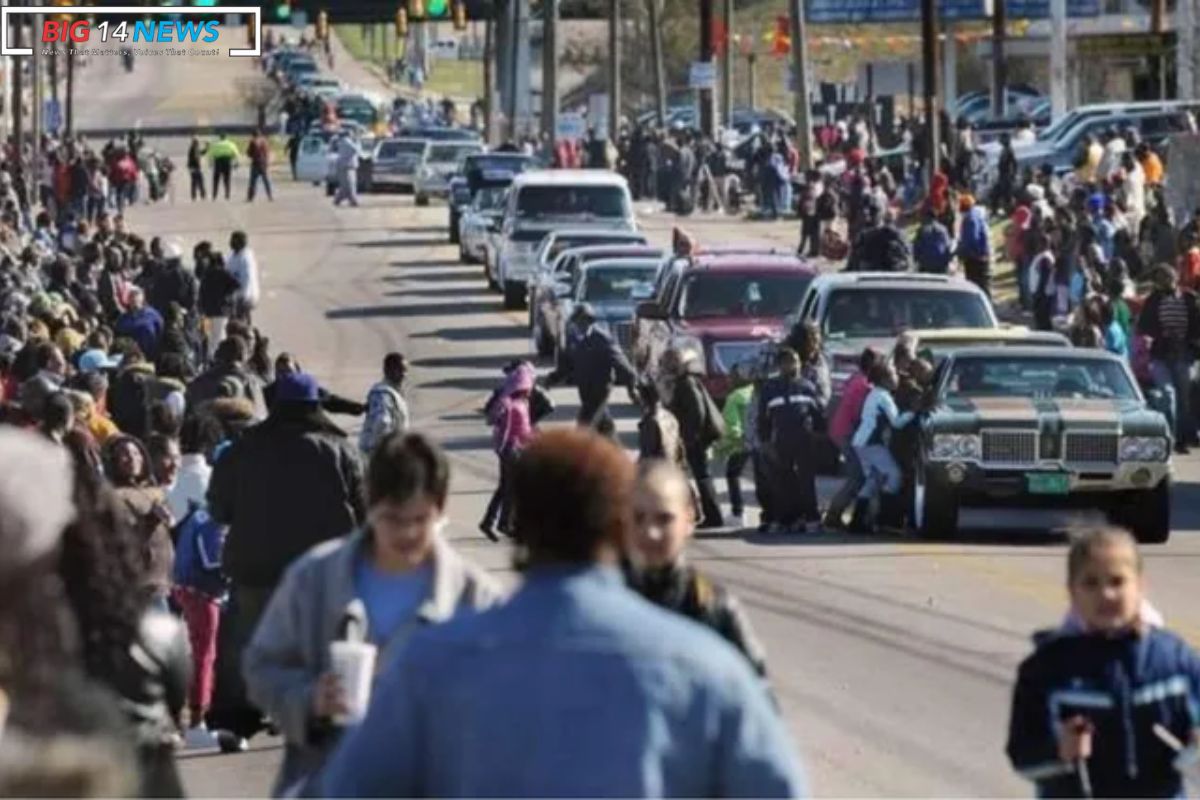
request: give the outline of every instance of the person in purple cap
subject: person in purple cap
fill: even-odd
[[[363,473],[357,448],[320,408],[320,387],[312,374],[296,372],[280,376],[275,384],[275,401],[266,420],[248,429],[216,462],[207,493],[210,514],[217,522],[229,526],[222,566],[232,583],[230,618],[231,640],[239,655],[249,641],[267,603],[289,564],[316,544],[345,535],[364,522]],[[232,732],[244,738],[261,729],[261,719],[245,719],[245,726]]]

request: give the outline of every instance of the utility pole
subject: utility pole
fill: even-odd
[[[797,127],[796,144],[799,155],[799,167],[802,171],[811,169],[813,165],[812,128],[810,119],[811,107],[809,96],[808,63],[808,53],[805,11],[806,3],[801,0],[789,0],[792,59],[792,66],[794,78],[795,119]]]
[[[714,0],[699,0],[699,61],[712,65],[715,57],[715,51],[713,31],[714,9]],[[702,134],[710,138],[715,138],[716,119],[715,115],[714,92],[712,88],[699,89],[699,120]]]
[[[1005,47],[1007,21],[1006,16],[1006,6],[1007,0],[992,0],[993,4],[992,71],[992,105],[994,118],[1003,119],[1006,115],[1006,91],[1007,77]]]
[[[517,141],[521,135],[527,134],[531,119],[531,61],[530,30],[530,0],[513,0],[514,9],[513,48],[515,58],[513,79],[514,97],[513,140]]]
[[[1151,31],[1155,34],[1165,33],[1166,0],[1152,0],[1151,9]],[[1157,68],[1157,74],[1159,82],[1159,95],[1161,99],[1166,99],[1168,94],[1167,88],[1167,75],[1168,57],[1165,51],[1160,55],[1155,57],[1154,62]],[[1187,0],[1180,0],[1181,4],[1186,4]]]
[[[1067,61],[1066,0],[1050,0],[1051,30],[1050,53],[1050,83],[1051,115],[1053,120],[1057,120],[1067,112]]]
[[[1197,0],[1177,0],[1177,47],[1176,54],[1177,62],[1176,69],[1177,85],[1176,98],[1182,100],[1190,100],[1196,98],[1196,4]]]
[[[747,56],[748,85],[749,105],[751,112],[757,108],[757,54],[751,51]]]
[[[663,129],[666,125],[666,95],[665,72],[662,51],[662,40],[659,16],[660,8],[660,0],[646,0],[648,10],[655,90],[655,99],[658,127]]]
[[[542,86],[542,131],[553,143],[557,138],[558,114],[558,36],[559,0],[543,0]]]
[[[495,24],[493,16],[495,13],[494,6],[485,22],[483,67],[484,73],[483,79],[484,87],[483,107],[484,141],[489,145],[495,146],[495,136],[493,123],[494,117],[494,103],[496,91],[494,52]]]
[[[74,86],[75,58],[72,46],[68,46],[66,60],[66,78],[65,129],[67,138],[71,138],[74,133]]]
[[[36,32],[41,28],[42,15],[32,16],[31,40],[33,41],[31,78],[32,82],[31,118],[32,126],[31,155],[31,165],[27,181],[30,207],[34,207],[38,201],[40,177],[42,124],[42,113],[43,91],[41,69],[41,48],[38,44]]]
[[[722,118],[724,125],[728,127],[732,124],[733,110],[733,64],[736,56],[733,50],[734,10],[733,0],[723,0],[723,9],[725,42],[721,43],[723,48],[722,67]]]
[[[620,37],[621,17],[620,0],[609,0],[609,79],[608,142],[616,143],[618,135],[622,94],[621,75],[621,42]]]
[[[921,0],[921,21],[923,84],[926,146],[927,156],[927,186],[932,184],[933,175],[938,171],[940,158],[940,118],[938,112],[938,55],[937,51],[938,39],[937,0]]]

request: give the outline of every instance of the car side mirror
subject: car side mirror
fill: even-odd
[[[636,306],[635,313],[637,317],[649,320],[664,320],[668,317],[656,302],[643,302]]]

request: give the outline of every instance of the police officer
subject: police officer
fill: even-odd
[[[819,521],[815,481],[816,426],[821,412],[820,389],[801,375],[800,356],[791,347],[782,347],[775,358],[780,374],[766,382],[759,397],[757,421],[760,440],[766,444],[767,465],[776,505],[773,532],[807,533],[808,523]]]
[[[579,305],[573,316],[582,334],[570,352],[571,370],[579,393],[581,405],[577,421],[579,425],[592,427],[604,436],[614,436],[615,424],[608,409],[609,395],[614,384],[625,386],[633,400],[637,379],[636,371],[624,353],[604,327],[597,324],[595,311],[589,303]]]
[[[713,630],[741,651],[759,675],[766,675],[765,654],[752,629],[748,618],[734,596],[687,562],[684,551],[695,529],[695,509],[687,476],[675,465],[665,460],[651,459],[639,464],[639,477],[633,498],[634,524],[629,529],[626,550],[629,581],[632,587],[653,603],[689,618]]]

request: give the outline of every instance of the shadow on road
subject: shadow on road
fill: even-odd
[[[526,332],[514,325],[494,325],[488,326],[461,328],[444,328],[415,334],[409,338],[418,339],[431,339],[452,342],[500,342],[526,340],[528,337]]]
[[[389,262],[388,267],[401,268],[410,273],[420,270],[438,270],[427,275],[412,275],[389,277],[384,280],[398,280],[418,278],[425,279],[432,279],[436,276],[447,275],[482,277],[482,268],[476,265],[465,265],[457,259],[435,259],[416,263],[399,261],[395,262]]]
[[[418,384],[417,388],[422,390],[437,389],[452,389],[475,392],[488,392],[497,387],[501,380],[494,376],[485,376],[483,377],[459,378],[450,378],[426,382]]]
[[[520,356],[512,355],[496,354],[498,355],[481,355],[436,357],[416,359],[411,362],[415,366],[430,368],[465,368],[494,369],[496,373],[496,380],[498,384],[502,377],[500,370],[506,365]]]
[[[377,317],[414,317],[431,316],[442,317],[468,313],[481,313],[499,310],[499,302],[490,300],[465,300],[455,303],[417,303],[406,305],[389,305],[335,309],[326,313],[327,319],[355,319]],[[398,296],[404,296],[405,292],[398,292]],[[515,326],[512,330],[520,332]]]
[[[446,238],[423,238],[421,239],[396,239],[376,240],[353,243],[353,246],[363,249],[371,249],[395,247],[402,248],[425,247],[434,247],[446,245]]]
[[[411,297],[452,299],[463,298],[477,298],[481,297],[492,298],[491,293],[485,290],[481,282],[478,286],[431,288],[402,288],[384,293],[388,297]],[[492,303],[496,302],[493,298]]]
[[[1174,532],[1200,530],[1200,484],[1188,482],[1177,482],[1172,485],[1172,528]]]
[[[443,269],[436,272],[420,273],[409,273],[401,275],[392,275],[383,277],[380,282],[392,284],[401,283],[406,284],[465,283],[470,282],[473,288],[477,285],[481,287],[484,285],[481,276],[473,269]]]

